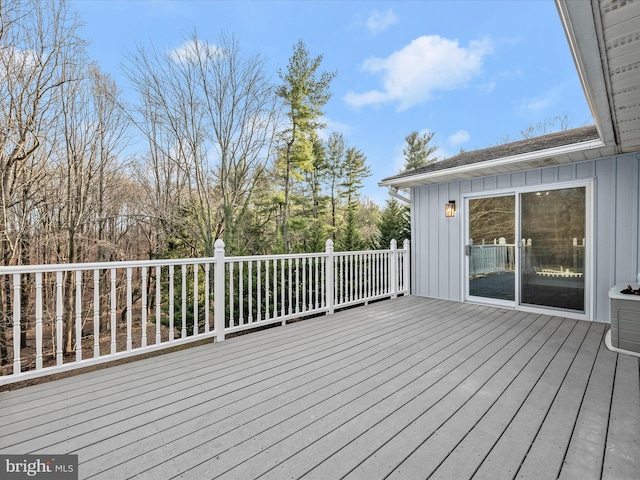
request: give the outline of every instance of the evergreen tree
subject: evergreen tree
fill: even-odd
[[[352,202],[348,204],[345,225],[345,229],[340,239],[339,246],[342,251],[353,251],[362,250],[365,246],[357,225],[357,216],[359,205],[357,202]]]
[[[358,191],[362,186],[362,181],[367,177],[371,176],[370,168],[366,163],[366,157],[361,151],[354,147],[349,147],[346,152],[343,170],[343,179],[341,185],[343,198],[346,198],[348,205],[358,201]]]
[[[392,239],[396,239],[399,247],[403,244],[404,240],[410,238],[410,217],[409,206],[405,204],[401,204],[395,199],[390,199],[386,201],[386,206],[382,213],[378,224],[379,232],[377,240],[377,248],[388,249]]]
[[[344,163],[345,143],[342,134],[333,132],[327,141],[327,167],[325,180],[329,194],[330,210],[330,223],[332,240],[336,242],[338,227],[338,208],[340,200],[340,184],[343,173]]]
[[[415,130],[405,137],[406,145],[403,151],[405,159],[404,171],[410,171],[427,165],[437,160],[437,157],[432,157],[438,147],[436,146],[428,146],[434,135],[434,132],[424,133],[420,134]]]
[[[345,198],[347,203],[346,222],[345,229],[340,242],[341,248],[346,251],[358,250],[363,248],[364,244],[357,225],[357,220],[359,205],[359,198],[358,191],[362,186],[362,181],[367,177],[371,175],[370,168],[366,163],[366,158],[362,152],[354,147],[349,147],[346,152],[343,170],[343,179],[341,185],[343,198]]]
[[[284,152],[284,202],[281,220],[281,229],[283,244],[285,251],[290,251],[290,240],[288,228],[292,171],[300,167],[300,163],[311,159],[300,155],[305,149],[296,149],[299,143],[305,140],[309,142],[310,134],[323,126],[320,120],[323,113],[322,109],[331,98],[330,84],[337,72],[319,72],[323,55],[311,58],[308,49],[303,41],[299,40],[295,46],[286,71],[278,71],[279,76],[283,83],[277,90],[278,96],[284,101],[289,121],[287,129],[283,132]]]

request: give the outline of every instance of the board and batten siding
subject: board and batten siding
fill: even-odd
[[[593,180],[594,192],[593,199],[594,251],[593,268],[594,296],[592,320],[610,322],[608,290],[617,283],[634,281],[640,269],[640,154],[627,154],[576,163],[501,174],[446,183],[421,186],[412,189],[412,294],[458,301],[464,301],[463,279],[464,271],[464,213],[463,196],[467,194],[485,194],[518,188],[560,184],[574,181]],[[450,200],[455,200],[457,212],[455,218],[445,218],[444,205]]]

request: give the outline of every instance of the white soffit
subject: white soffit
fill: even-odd
[[[616,145],[618,153],[634,152],[640,150],[640,0],[556,0],[558,9],[585,93],[601,138],[608,145]]]

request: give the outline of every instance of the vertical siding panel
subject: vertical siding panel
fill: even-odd
[[[483,178],[475,178],[471,180],[471,191],[474,192],[483,192],[484,190],[484,183]]]
[[[423,224],[422,217],[422,188],[413,188],[411,194],[411,242],[410,249],[411,263],[411,294],[420,295],[420,276],[424,268],[421,255],[423,249],[420,245],[420,241],[422,237],[420,230]]]
[[[489,177],[485,177],[484,181],[483,190],[487,191],[488,190],[493,190],[497,189],[497,177],[495,176],[491,176]]]
[[[576,179],[584,179],[593,178],[595,175],[595,162],[590,161],[588,162],[583,162],[576,164]]]
[[[512,188],[523,186],[525,185],[525,176],[524,172],[516,172],[510,174],[510,185],[508,185]]]
[[[438,247],[438,269],[439,273],[437,283],[437,296],[441,298],[450,298],[448,288],[451,274],[450,269],[450,259],[453,253],[450,247],[449,235],[451,222],[455,222],[455,218],[447,218],[444,214],[444,205],[450,200],[455,200],[449,196],[449,188],[450,184],[440,184],[438,187],[438,204],[437,223],[439,224]]]
[[[555,167],[551,168],[546,168],[542,169],[541,174],[541,182],[544,183],[552,183],[556,181],[557,181],[557,169],[558,168]]]
[[[594,318],[603,321],[609,321],[609,311],[608,292],[615,277],[615,265],[612,250],[606,246],[615,245],[615,232],[613,221],[615,217],[615,203],[614,199],[615,185],[615,159],[604,159],[596,162],[596,199],[594,211],[595,232],[594,249],[596,253],[593,260],[594,268],[592,277],[594,282],[595,307]]]
[[[433,186],[431,185],[427,187],[428,201],[427,207],[428,211],[427,240],[428,250],[427,254],[429,258],[428,262],[429,268],[427,275],[426,291],[428,296],[438,297],[438,291],[439,273],[438,269],[439,263],[439,246],[438,242],[439,236],[439,231],[441,226],[438,220],[439,203],[438,192],[439,190],[437,185]]]
[[[638,243],[636,238],[637,226],[636,222],[637,216],[633,211],[638,205],[638,186],[634,179],[637,175],[637,160],[630,156],[616,158],[616,174],[615,223],[616,227],[615,242],[616,261],[615,266],[615,283],[632,281],[636,279],[637,251]]]
[[[415,253],[417,261],[415,271],[415,289],[416,294],[426,296],[427,277],[430,265],[429,265],[427,236],[428,228],[428,197],[426,187],[419,188],[419,195],[417,205],[417,218],[420,223],[416,226],[415,233],[412,237],[412,249]]]
[[[511,176],[508,174],[501,174],[496,176],[496,184],[498,189],[503,189],[510,188],[511,184]]]
[[[532,185],[539,185],[541,182],[541,174],[539,170],[533,170],[529,171],[525,171],[525,184],[529,186]]]
[[[575,177],[575,166],[573,165],[563,165],[559,167],[558,168],[558,180],[561,181],[570,181],[574,179]]]
[[[447,299],[462,301],[462,296],[460,291],[462,270],[462,261],[461,230],[463,223],[463,218],[464,211],[460,194],[460,184],[457,182],[450,184],[449,198],[456,201],[456,212],[455,216],[449,224],[449,289]]]

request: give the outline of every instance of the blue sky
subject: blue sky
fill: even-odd
[[[558,115],[569,115],[573,127],[593,123],[553,0],[343,1],[334,0],[312,1],[161,1],[75,0],[71,2],[83,23],[82,36],[90,42],[89,54],[118,84],[130,101],[132,97],[121,67],[126,55],[139,45],[152,44],[158,49],[177,50],[195,27],[201,39],[213,42],[222,32],[235,35],[245,54],[262,53],[275,83],[278,69],[285,69],[295,43],[302,38],[313,56],[323,54],[322,69],[338,73],[332,84],[332,98],[325,108],[327,132],[342,132],[349,146],[355,146],[365,153],[373,175],[365,181],[363,194],[383,206],[388,194],[376,182],[401,170],[404,137],[414,130],[435,132],[432,144],[437,145],[441,157],[496,144],[507,135],[514,141],[527,126]]]

